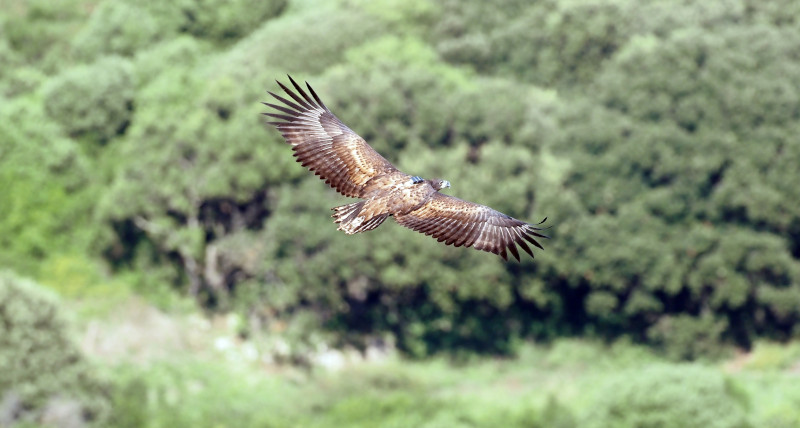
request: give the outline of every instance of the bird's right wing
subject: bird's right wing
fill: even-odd
[[[403,226],[433,237],[447,245],[471,247],[499,255],[507,260],[507,249],[519,261],[519,255],[516,245],[518,245],[533,258],[533,254],[527,242],[543,250],[543,248],[535,238],[549,238],[537,232],[543,229],[511,217],[489,207],[436,192],[427,202],[415,210],[405,214],[395,214],[396,221]]]
[[[289,78],[297,93],[278,82],[278,84],[294,102],[273,93],[269,93],[284,105],[263,103],[278,111],[263,114],[282,121],[268,122],[279,129],[287,143],[291,145],[298,162],[312,171],[332,187],[344,195],[351,197],[358,197],[365,184],[371,179],[397,170],[397,168],[379,154],[362,138],[341,122],[323,103],[311,87],[306,83],[312,99],[289,75]]]

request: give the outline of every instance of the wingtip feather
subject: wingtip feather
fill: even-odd
[[[519,253],[514,242],[511,242],[508,247],[508,248],[517,261],[520,262],[520,258]]]
[[[541,244],[528,234],[523,234],[524,239],[526,240],[538,248],[544,250],[544,249]]]
[[[320,98],[313,89],[308,82],[305,82],[308,89],[315,100],[317,102],[318,106],[327,111],[329,111],[327,107],[325,105],[321,100]]]
[[[302,110],[313,110],[313,107],[311,106],[299,96],[282,83],[277,81],[278,84],[284,91],[287,94],[298,103],[302,106]],[[290,80],[295,87],[299,87],[290,76],[289,77]]]
[[[517,243],[525,252],[533,258],[535,258],[535,257],[532,251],[525,242],[524,240],[519,240]]]
[[[315,107],[313,102],[311,99],[297,82],[289,76],[289,78],[292,84],[297,91],[302,97],[308,105],[308,109],[313,109]]]

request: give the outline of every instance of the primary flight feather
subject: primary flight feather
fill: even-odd
[[[267,122],[276,126],[291,147],[298,161],[343,195],[362,199],[357,202],[333,208],[335,223],[348,235],[375,229],[390,215],[403,226],[433,237],[447,245],[470,247],[500,255],[507,260],[507,251],[519,260],[517,245],[532,257],[534,256],[528,244],[544,249],[535,238],[547,238],[537,226],[546,220],[534,225],[518,220],[486,206],[459,199],[439,192],[443,188],[451,186],[447,180],[428,180],[402,172],[378,153],[362,138],[340,121],[324,104],[307,82],[308,93],[289,76],[293,90],[277,82],[288,98],[269,92],[281,104],[263,103],[276,111],[263,114],[280,121]]]

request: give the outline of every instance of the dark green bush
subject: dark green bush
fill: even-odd
[[[785,178],[796,174],[800,151],[793,130],[800,104],[799,92],[782,86],[800,73],[797,56],[789,42],[798,28],[742,24],[732,16],[742,12],[715,4],[695,20],[719,27],[716,32],[699,25],[680,29],[662,29],[663,22],[649,22],[656,33],[634,36],[609,59],[586,90],[594,94],[570,103],[574,108],[563,111],[561,127],[552,150],[572,161],[563,182],[568,190],[552,201],[556,216],[564,219],[552,244],[560,258],[543,261],[562,273],[552,280],[570,285],[585,304],[572,318],[614,335],[625,332],[660,345],[672,357],[689,358],[720,353],[719,343],[730,339],[747,348],[756,336],[765,334],[782,339],[790,338],[799,315],[792,303],[798,300],[800,211],[789,206],[800,194]],[[670,13],[652,19],[669,21],[700,6],[693,3],[690,9],[670,8]]]
[[[635,370],[629,369],[616,374],[596,391],[597,397],[582,426],[592,428],[745,428],[749,427],[745,412],[747,405],[744,397],[733,382],[715,369],[691,365],[654,365]]]
[[[188,280],[190,293],[204,295],[210,304],[220,304],[235,281],[245,278],[237,274],[240,260],[228,265],[229,258],[217,241],[261,229],[265,218],[270,212],[267,186],[299,176],[300,171],[287,171],[294,159],[275,155],[283,146],[278,144],[277,137],[264,132],[259,114],[258,93],[248,91],[230,76],[221,75],[206,79],[199,73],[177,69],[147,84],[139,93],[136,119],[125,137],[113,148],[120,163],[115,176],[98,208],[99,217],[110,223],[118,234],[104,244],[124,250],[108,255],[114,263],[129,266],[139,254],[146,260],[177,265],[184,275],[171,278],[176,282]],[[148,170],[157,175],[164,185],[153,186],[152,176],[143,172]],[[171,201],[168,205],[152,204],[153,200]]]
[[[62,125],[70,137],[103,143],[124,132],[129,123],[133,110],[134,87],[133,70],[130,62],[119,57],[107,57],[91,65],[74,67],[48,81],[43,90],[46,111],[51,118]]]
[[[443,16],[436,28],[437,49],[447,61],[474,66],[479,72],[505,75],[543,85],[562,85],[588,82],[594,77],[601,65],[619,49],[635,31],[632,22],[636,3],[628,0],[522,2],[515,0],[505,0],[502,7],[494,3],[447,1],[443,7]]]
[[[785,84],[800,77],[800,64],[796,61],[782,61],[780,59],[797,57],[790,40],[800,34],[798,29],[755,25],[744,27],[729,27],[711,33],[701,28],[689,28],[674,32],[667,38],[661,39],[651,35],[633,39],[608,64],[597,80],[598,96],[605,104],[643,121],[656,122],[671,122],[690,132],[720,129],[746,138],[761,127],[782,127],[796,119],[794,108],[800,101],[800,93]]]
[[[71,420],[100,423],[108,416],[109,406],[107,386],[91,372],[91,366],[84,360],[77,347],[70,339],[66,324],[55,299],[35,283],[15,276],[8,272],[0,272],[0,368],[0,399],[3,403],[4,414],[0,414],[0,424],[6,426],[25,421],[43,421],[58,412],[56,407],[69,410],[60,417]],[[64,420],[50,420],[54,425],[65,424]]]
[[[163,2],[155,0],[139,0],[130,2],[151,14],[155,19],[160,32],[178,32],[187,33],[195,37],[221,43],[233,41],[247,35],[265,22],[281,14],[288,4],[288,0],[180,0],[168,2]]]
[[[280,14],[288,4],[288,0],[184,0],[179,2],[181,12],[185,19],[181,29],[198,37],[221,41],[239,38],[248,34],[264,22]]]
[[[677,360],[683,359],[690,360],[702,357],[717,357],[723,354],[725,349],[722,345],[722,335],[728,326],[725,319],[716,319],[712,314],[705,314],[697,317],[683,314],[682,315],[662,317],[648,332],[648,337],[653,343],[661,348],[664,354],[670,358]]]

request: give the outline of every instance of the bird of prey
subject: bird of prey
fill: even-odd
[[[344,196],[362,199],[360,201],[333,208],[335,221],[346,234],[354,234],[375,229],[391,215],[400,225],[433,237],[447,245],[470,247],[497,254],[507,261],[507,250],[519,261],[517,245],[532,257],[534,256],[528,244],[544,249],[535,238],[547,238],[539,227],[546,219],[535,225],[518,220],[486,206],[463,200],[441,193],[441,189],[450,187],[450,182],[440,179],[425,179],[402,172],[378,153],[363,139],[338,119],[323,103],[307,82],[308,93],[288,75],[295,92],[278,81],[279,85],[291,100],[268,91],[268,93],[282,104],[262,103],[276,111],[263,114],[278,120],[267,123],[276,126],[292,149],[297,160]]]

